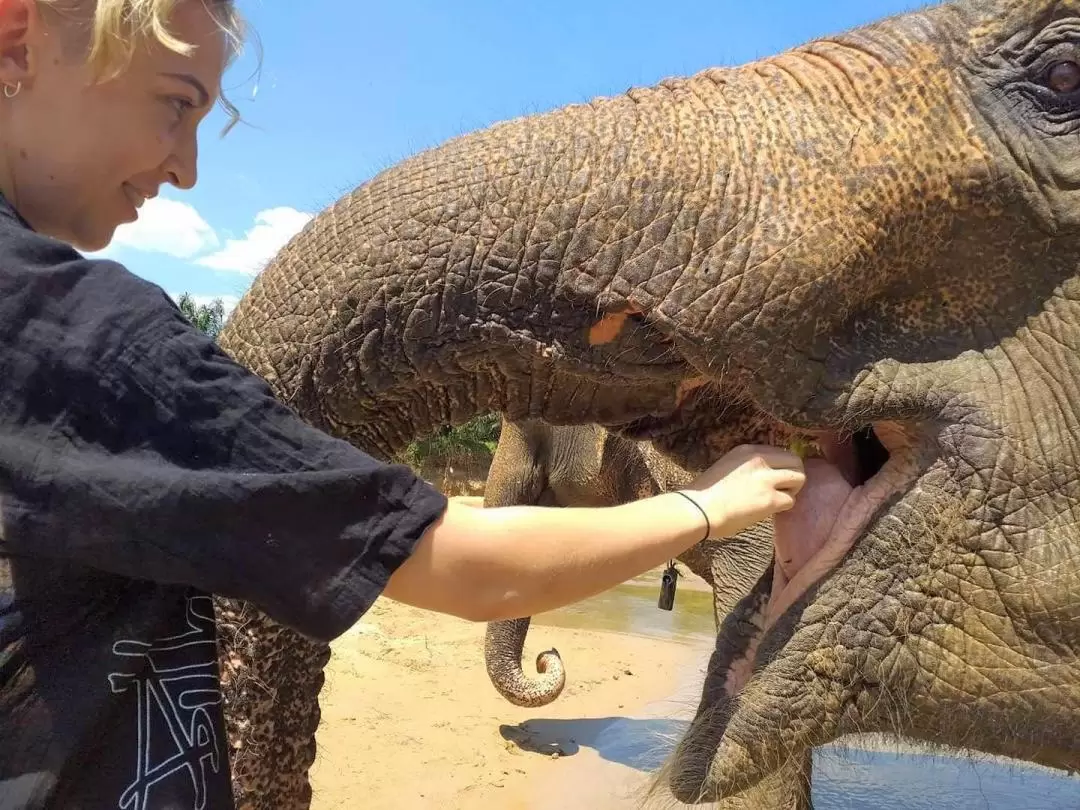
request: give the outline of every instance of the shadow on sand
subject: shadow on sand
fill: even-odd
[[[602,718],[554,719],[533,719],[517,725],[500,725],[500,734],[523,751],[545,755],[574,756],[582,746],[595,750],[602,759],[645,772],[654,771],[662,766],[673,745],[686,731],[689,722],[677,720],[608,717]]]

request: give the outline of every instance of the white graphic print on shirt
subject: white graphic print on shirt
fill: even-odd
[[[108,677],[113,693],[136,689],[138,711],[136,764],[134,777],[121,796],[118,806],[121,810],[148,810],[155,787],[167,779],[190,779],[194,803],[191,810],[205,810],[207,798],[207,767],[217,774],[222,766],[223,752],[209,707],[220,704],[222,699],[216,668],[216,642],[213,606],[210,596],[198,595],[187,599],[187,632],[148,643],[136,640],[118,640],[112,648],[117,656],[146,658],[146,664],[136,674],[114,673]]]

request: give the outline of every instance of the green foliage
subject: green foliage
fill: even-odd
[[[431,436],[410,445],[402,454],[402,461],[410,466],[417,467],[435,460],[453,458],[467,455],[476,456],[493,455],[498,442],[501,424],[500,415],[493,413],[481,415],[462,425],[454,427],[445,427]]]
[[[224,324],[224,305],[221,299],[214,299],[210,304],[196,305],[191,296],[185,292],[178,297],[177,304],[183,313],[193,325],[213,339],[216,340]]]

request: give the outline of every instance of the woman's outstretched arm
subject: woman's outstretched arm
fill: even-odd
[[[477,621],[489,621],[529,616],[592,596],[665,562],[705,538],[726,538],[777,512],[790,509],[805,477],[799,456],[771,446],[741,446],[725,456],[682,493],[673,492],[613,507],[591,508],[507,507],[480,509],[451,501],[445,514],[425,532],[411,555],[390,578],[384,594],[396,601]]]

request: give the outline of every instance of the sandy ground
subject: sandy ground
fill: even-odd
[[[318,735],[319,756],[312,771],[315,810],[343,808],[463,808],[611,810],[641,806],[642,791],[685,725],[684,718],[692,714],[708,653],[704,646],[615,633],[533,626],[526,649],[527,663],[542,649],[557,646],[568,668],[568,683],[560,699],[545,708],[519,709],[503,700],[488,682],[483,661],[483,626],[379,600],[361,624],[335,643],[322,700],[323,719]]]

